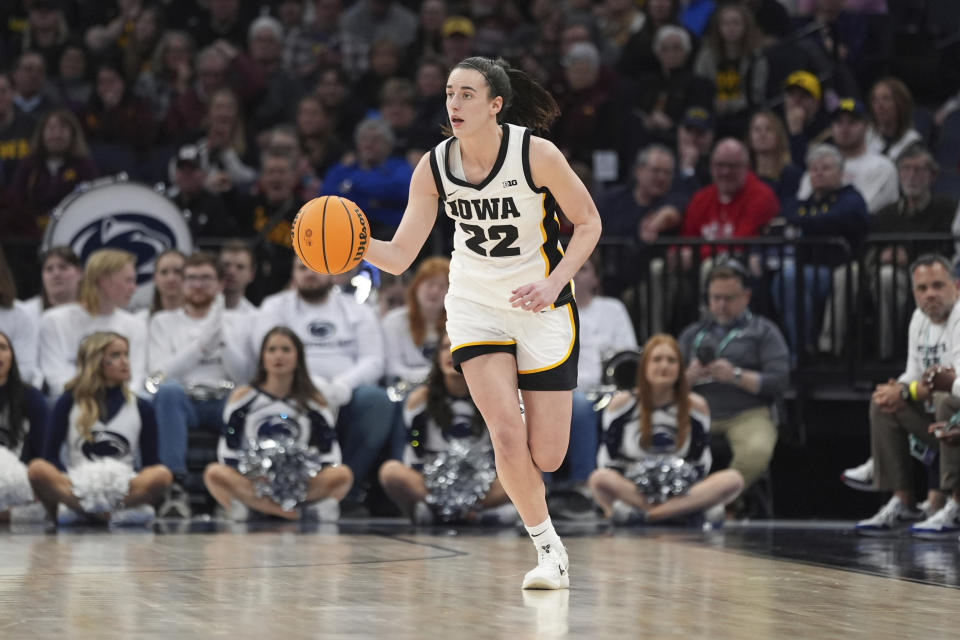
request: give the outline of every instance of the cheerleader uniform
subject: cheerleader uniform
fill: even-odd
[[[26,464],[36,457],[40,457],[43,451],[43,436],[49,413],[45,399],[41,392],[29,385],[23,385],[23,431],[19,442],[14,443],[11,425],[9,423],[9,409],[2,394],[0,394],[0,447],[6,448],[19,458],[22,463]],[[2,392],[5,384],[0,388]]]
[[[224,410],[224,430],[218,444],[218,461],[232,468],[237,468],[240,453],[246,441],[290,437],[303,446],[313,446],[317,448],[324,467],[342,464],[341,450],[336,438],[333,416],[329,408],[309,400],[304,409],[298,401],[287,398],[278,398],[255,386],[235,400],[228,402]]]
[[[675,403],[654,408],[651,419],[652,433],[650,449],[643,449],[640,442],[640,407],[637,397],[633,396],[630,402],[617,409],[604,411],[602,418],[602,442],[597,459],[598,468],[612,468],[624,473],[633,465],[652,457],[671,455],[679,456],[697,468],[701,478],[708,475],[712,460],[708,445],[709,415],[690,408],[690,431],[682,446],[677,448],[677,407]]]
[[[425,395],[423,401],[411,407],[405,404],[403,414],[404,423],[407,433],[407,443],[403,456],[403,464],[417,471],[422,471],[423,465],[433,456],[448,449],[452,440],[468,439],[470,447],[489,443],[489,433],[484,427],[479,436],[474,434],[472,429],[477,411],[474,404],[467,398],[453,397],[451,404],[452,423],[445,431],[427,412],[427,399]]]

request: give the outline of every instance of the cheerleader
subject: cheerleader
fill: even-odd
[[[708,475],[711,459],[708,446],[709,410],[705,399],[689,391],[679,346],[673,337],[657,333],[646,342],[637,374],[637,388],[632,392],[624,392],[614,397],[603,413],[603,442],[598,455],[598,469],[591,474],[588,484],[604,514],[618,524],[672,520],[731,502],[743,489],[743,479],[739,472],[727,469]],[[649,503],[634,481],[627,478],[631,467],[654,456],[680,456],[699,470],[702,480],[693,484],[685,495],[671,498],[660,504]]]
[[[225,429],[218,446],[218,462],[210,464],[205,471],[204,480],[208,490],[217,501],[235,520],[244,519],[249,509],[290,520],[301,519],[301,509],[284,510],[279,503],[266,496],[258,496],[253,482],[236,470],[242,449],[247,441],[288,435],[303,446],[312,445],[319,450],[324,468],[309,480],[304,505],[316,505],[307,512],[321,519],[336,519],[339,515],[339,503],[351,488],[353,481],[352,471],[342,463],[341,452],[333,426],[336,420],[324,399],[311,381],[306,364],[303,344],[296,334],[286,327],[274,327],[264,337],[261,347],[258,367],[252,385],[235,389],[224,409]]]
[[[47,421],[48,409],[44,398],[40,391],[22,381],[13,346],[8,336],[0,331],[0,522],[9,521],[10,507],[33,501],[33,493],[27,478],[26,464],[41,454],[43,443],[43,430]]]
[[[384,490],[394,503],[417,524],[431,524],[435,518],[425,501],[428,493],[422,469],[430,457],[447,449],[453,440],[467,439],[472,447],[490,443],[489,434],[470,396],[464,376],[454,368],[450,338],[442,333],[426,383],[412,391],[405,402],[403,416],[408,438],[402,461],[388,460],[379,469],[379,480]],[[497,478],[493,482],[482,502],[476,505],[477,510],[497,507],[510,501]],[[472,519],[478,515],[475,510],[467,518]]]
[[[127,385],[131,372],[128,340],[116,332],[94,332],[82,341],[77,356],[78,374],[65,385],[65,391],[53,407],[41,458],[32,461],[28,468],[29,479],[35,494],[45,507],[52,524],[56,525],[58,506],[63,504],[82,518],[119,524],[153,520],[154,507],[163,497],[172,480],[171,472],[159,463],[157,448],[157,425],[152,407],[130,391]],[[139,459],[140,471],[134,470]]]

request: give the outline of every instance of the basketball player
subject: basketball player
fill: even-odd
[[[568,446],[573,389],[577,386],[578,318],[570,280],[593,250],[602,230],[599,215],[589,193],[552,142],[532,135],[529,128],[546,129],[560,112],[551,95],[521,72],[509,68],[502,62],[474,56],[457,64],[448,77],[446,106],[453,134],[420,160],[411,180],[409,201],[402,221],[391,242],[372,240],[365,258],[380,268],[395,274],[404,271],[416,256],[434,225],[439,202],[456,227],[445,306],[454,362],[462,370],[472,396],[490,432],[495,451],[498,477],[522,518],[538,552],[538,566],[525,575],[523,588],[556,589],[569,587],[568,556],[549,518],[541,472],[558,469]],[[565,254],[558,242],[558,207],[575,226]],[[522,394],[525,415],[521,414],[517,390]]]

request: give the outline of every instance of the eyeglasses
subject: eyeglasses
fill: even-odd
[[[184,283],[192,285],[208,285],[215,282],[217,280],[216,276],[207,274],[203,275],[190,274],[184,276]]]

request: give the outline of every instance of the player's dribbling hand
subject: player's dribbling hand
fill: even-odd
[[[555,302],[564,283],[557,285],[548,278],[537,282],[523,285],[513,290],[510,300],[512,307],[517,308],[535,313],[548,308]]]

